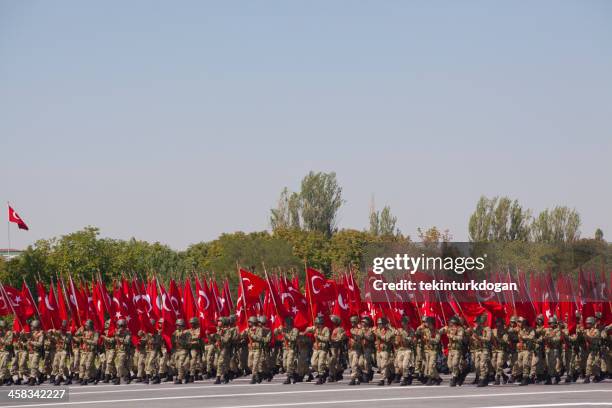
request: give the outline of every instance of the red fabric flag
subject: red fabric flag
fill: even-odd
[[[65,294],[62,288],[61,282],[58,279],[57,286],[57,293],[58,311],[60,319],[63,320],[69,321],[69,309],[66,303],[65,298]]]
[[[207,330],[210,334],[216,332],[216,326],[215,322],[216,318],[216,311],[215,302],[211,301],[212,295],[209,291],[205,278],[202,284],[196,276],[196,294],[197,298],[196,302],[198,309],[198,316],[200,320],[200,325],[204,330],[200,331],[201,338],[204,338]]]
[[[48,308],[47,306],[49,301],[45,292],[45,288],[41,282],[37,282],[36,287],[37,287],[38,301],[38,308],[40,315],[40,319],[41,325],[44,330],[55,329],[60,327],[55,325],[51,315],[50,304]]]
[[[170,305],[171,309],[175,315],[175,320],[180,318],[184,318],[182,310],[180,303],[181,296],[177,285],[175,281],[171,278],[170,282],[168,294],[168,298]]]
[[[29,230],[28,226],[25,223],[21,218],[14,210],[9,204],[8,209],[8,218],[9,222],[11,222],[16,223],[19,229],[25,230]]]
[[[295,287],[292,284],[286,285],[287,281],[279,285],[280,301],[289,316],[290,314],[294,319],[294,326],[302,331],[308,326],[312,325],[312,320],[308,308],[308,302],[304,295]]]
[[[230,311],[234,309],[234,305],[233,300],[231,296],[231,293],[228,280],[226,278],[224,283],[223,296],[228,306]]]
[[[258,276],[252,273],[242,269],[240,269],[240,277],[241,281],[240,287],[243,287],[245,292],[245,296],[247,300],[255,300],[259,301],[260,296],[267,287],[266,281]]]
[[[24,318],[27,319],[35,315],[36,309],[35,303],[30,291],[25,282],[22,283],[21,294],[22,301],[21,304],[21,312]]]
[[[186,279],[184,284],[184,288],[183,292],[184,296],[183,303],[183,313],[185,317],[186,324],[190,328],[189,320],[194,317],[198,317],[198,313],[196,307],[194,296],[191,286],[190,280]]]

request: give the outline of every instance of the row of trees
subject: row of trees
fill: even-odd
[[[557,206],[551,209],[545,209],[536,216],[532,216],[532,211],[521,206],[518,202],[507,197],[499,197],[489,198],[482,196],[478,202],[476,208],[469,221],[469,232],[470,240],[474,242],[496,242],[517,241],[547,243],[555,244],[576,242],[580,237],[581,218],[577,211],[564,206]],[[596,233],[596,238],[603,239],[603,233],[600,229]]]
[[[403,235],[397,228],[397,219],[387,205],[378,212],[372,203],[368,229],[337,229],[338,212],[344,202],[335,173],[310,173],[302,180],[299,191],[291,192],[286,188],[282,190],[277,206],[270,211],[271,231],[247,233],[240,232],[223,234],[214,240],[195,244],[183,251],[176,251],[158,242],[152,243],[132,239],[127,241],[100,237],[100,231],[93,226],[58,238],[40,240],[26,249],[22,255],[8,262],[0,261],[0,282],[16,285],[23,278],[31,282],[39,278],[46,280],[60,275],[90,278],[99,272],[108,283],[126,274],[144,276],[155,274],[162,279],[182,278],[193,273],[213,273],[219,278],[229,277],[230,282],[236,282],[236,263],[259,272],[264,263],[268,269],[303,274],[305,262],[329,274],[333,271],[340,271],[350,267],[363,270],[365,253],[371,247],[401,247],[411,243],[410,237]],[[599,230],[595,240],[580,239],[580,216],[575,210],[559,207],[543,211],[533,218],[532,212],[506,197],[488,199],[482,196],[469,220],[469,239],[474,242],[495,243],[513,242],[520,243],[572,244],[587,256],[609,246],[603,239],[603,233]],[[418,229],[417,240],[428,246],[453,240],[449,232],[434,227],[427,229]],[[548,255],[543,252],[534,250],[530,255],[539,262]]]

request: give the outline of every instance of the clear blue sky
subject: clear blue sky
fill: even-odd
[[[269,212],[284,185],[295,190],[308,170],[336,171],[347,201],[340,214],[340,227],[366,228],[371,194],[380,208],[387,203],[398,217],[400,230],[414,236],[417,227],[449,228],[456,239],[467,239],[467,221],[480,195],[508,195],[536,211],[559,204],[576,208],[583,217],[582,236],[592,236],[597,226],[612,238],[612,1],[491,2],[487,1],[284,1],[162,2],[0,1],[0,155],[0,200],[10,200],[32,228],[28,233],[12,229],[13,246],[23,247],[39,238],[61,235],[91,224],[100,227],[104,236],[161,241],[179,249],[225,232],[268,229]]]

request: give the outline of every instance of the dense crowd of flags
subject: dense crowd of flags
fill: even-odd
[[[580,271],[577,279],[562,275],[554,279],[550,273],[519,273],[515,275],[499,273],[495,276],[496,281],[516,282],[519,290],[514,292],[490,293],[474,292],[470,293],[434,292],[407,295],[396,291],[375,291],[371,284],[378,275],[368,274],[361,289],[351,271],[337,274],[332,280],[313,268],[306,268],[304,283],[301,288],[298,277],[281,274],[259,276],[242,268],[238,270],[237,296],[235,302],[227,279],[220,283],[214,279],[195,276],[182,282],[171,280],[166,285],[156,278],[143,279],[134,277],[114,281],[109,289],[99,277],[89,282],[69,278],[51,281],[47,287],[40,281],[35,285],[36,298],[24,281],[20,288],[0,284],[0,316],[14,315],[14,330],[29,330],[28,321],[32,318],[39,319],[44,329],[59,329],[63,320],[68,321],[70,330],[75,331],[91,318],[97,331],[104,331],[105,321],[109,321],[109,331],[113,331],[119,319],[125,319],[136,344],[139,331],[151,332],[155,330],[150,319],[163,319],[162,330],[163,336],[169,347],[177,319],[184,319],[188,327],[189,320],[195,317],[199,318],[202,336],[214,331],[218,317],[235,315],[239,330],[247,329],[249,316],[266,316],[271,329],[279,328],[288,316],[293,317],[296,328],[303,329],[312,324],[315,317],[321,314],[330,326],[329,315],[337,314],[348,329],[351,315],[368,315],[375,321],[384,315],[393,326],[399,327],[403,316],[408,316],[413,327],[418,326],[423,316],[434,316],[437,326],[443,327],[454,314],[462,317],[471,325],[477,316],[487,314],[491,326],[498,317],[508,321],[511,315],[523,316],[533,323],[538,313],[548,317],[555,315],[566,322],[570,331],[574,330],[579,319],[575,312],[580,312],[583,318],[601,313],[603,325],[612,323],[612,305],[608,280],[604,273]],[[409,278],[415,280],[432,280],[432,276],[419,272]]]

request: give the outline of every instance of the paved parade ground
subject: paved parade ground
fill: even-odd
[[[233,408],[295,407],[389,407],[460,408],[464,407],[495,408],[582,407],[597,406],[612,407],[612,379],[598,384],[542,385],[530,385],[526,387],[515,385],[490,386],[481,388],[471,385],[452,388],[448,387],[448,377],[441,386],[414,385],[403,387],[396,385],[380,387],[372,383],[349,388],[346,381],[318,386],[311,383],[301,383],[293,385],[282,385],[283,377],[278,375],[271,383],[250,385],[248,378],[238,379],[227,385],[215,385],[208,381],[200,381],[193,384],[175,385],[168,383],[157,385],[130,384],[117,386],[104,384],[85,386],[74,385],[69,387],[69,403],[51,402],[42,403],[38,401],[6,402],[6,387],[2,389],[3,397],[0,407],[17,407],[69,406],[78,407],[136,407],[159,408],[182,407]]]

